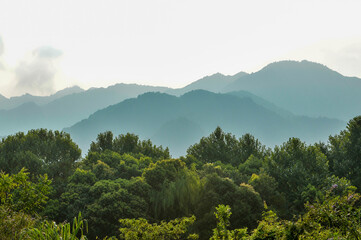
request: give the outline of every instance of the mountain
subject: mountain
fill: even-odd
[[[221,91],[226,92],[241,90],[248,91],[271,102],[277,106],[299,115],[303,115],[315,117],[323,116],[333,118],[338,118],[347,121],[357,115],[361,115],[361,79],[354,77],[346,77],[320,64],[307,61],[283,61],[270,64],[258,72],[247,75],[240,78],[231,83]]]
[[[192,83],[182,88],[168,90],[166,93],[179,96],[190,91],[200,89],[209,91],[217,93],[221,91],[224,88],[236,80],[244,76],[248,75],[248,74],[244,72],[240,72],[234,75],[224,75],[220,73],[217,73],[210,76],[207,76]]]
[[[259,105],[265,108],[278,114],[283,117],[294,117],[294,114],[289,111],[285,110],[266,100],[251,93],[246,91],[241,90],[239,91],[228,92],[227,94],[235,96],[242,98],[249,98],[254,102]]]
[[[20,131],[25,131],[30,129],[39,128],[57,129],[59,130],[72,125],[81,120],[98,110],[122,101],[128,98],[135,97],[146,92],[157,91],[164,91],[169,88],[147,86],[132,84],[117,84],[106,88],[95,88],[80,92],[66,95],[62,97],[57,98],[53,101],[43,105],[40,105],[34,102],[27,102],[15,108],[7,110],[0,110],[0,135],[3,136],[11,134]],[[69,90],[65,90],[57,94],[59,96],[66,93]]]
[[[254,135],[269,146],[282,143],[290,137],[299,137],[306,142],[325,141],[330,134],[335,134],[345,127],[345,123],[341,121],[327,118],[314,118],[294,116],[284,117],[254,102],[251,98],[234,96],[229,94],[218,94],[202,90],[195,90],[178,97],[162,93],[147,93],[100,110],[69,128],[63,129],[84,149],[88,149],[90,142],[96,139],[98,133],[109,130],[116,134],[131,132],[139,135],[141,139],[155,138],[157,144],[169,147],[172,155],[177,156],[185,154],[186,148],[198,141],[201,136],[209,135],[217,126],[221,126],[226,132],[231,132],[238,136],[248,132]]]
[[[78,87],[67,88],[47,97],[33,96],[29,94],[8,99],[4,97],[3,102],[0,95],[0,105],[6,109],[0,110],[0,135],[4,135],[12,134],[20,130],[25,131],[34,128],[39,128],[60,129],[70,126],[83,119],[98,110],[120,102],[128,98],[133,98],[141,94],[148,92],[173,92],[178,95],[190,89],[197,88],[213,89],[215,91],[224,87],[228,84],[242,76],[247,74],[242,72],[232,76],[227,76],[220,74],[215,74],[199,80],[183,88],[177,89],[172,89],[164,87],[157,87],[133,84],[117,84],[104,88],[92,88],[85,91]],[[30,103],[33,114],[26,111],[21,111]]]
[[[177,156],[184,155],[185,151],[190,145],[190,143],[194,143],[199,142],[200,139],[208,133],[203,131],[200,125],[184,117],[178,117],[180,118],[170,120],[162,125],[155,133],[151,138],[152,142],[157,145],[170,146],[172,151],[172,155]]]
[[[66,88],[57,92],[56,93],[49,96],[34,96],[30,94],[25,94],[21,96],[12,97],[8,99],[3,96],[0,95],[0,109],[7,110],[18,107],[19,106],[25,103],[33,102],[37,104],[38,105],[44,105],[67,95],[83,92],[84,90],[78,86],[74,86],[72,87]]]

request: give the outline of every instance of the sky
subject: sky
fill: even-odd
[[[29,93],[35,95],[49,95],[58,90],[75,85],[86,89],[92,87],[105,87],[119,82],[174,87],[182,87],[198,79],[218,72],[229,75],[242,71],[255,72],[271,62],[283,60],[307,60],[321,63],[347,76],[361,77],[361,1],[357,0],[218,0],[103,0],[99,1],[85,0],[0,0],[0,94],[8,97]]]

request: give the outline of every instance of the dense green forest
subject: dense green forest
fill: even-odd
[[[188,148],[186,156],[175,159],[171,158],[168,148],[154,145],[150,140],[143,140],[131,133],[115,136],[109,131],[99,134],[91,144],[88,152],[83,158],[79,148],[67,133],[43,129],[31,130],[27,134],[20,132],[2,139],[0,146],[0,239],[234,239],[361,239],[361,173],[361,115],[349,121],[345,130],[334,136],[330,136],[327,144],[321,142],[310,145],[295,137],[271,150],[249,133],[237,139],[232,133],[226,133],[219,126],[208,136]]]

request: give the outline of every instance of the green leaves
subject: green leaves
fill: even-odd
[[[296,138],[292,138],[280,147],[276,147],[270,157],[266,157],[265,171],[278,182],[278,192],[285,194],[289,210],[289,218],[294,214],[298,214],[304,212],[304,205],[307,200],[314,200],[317,196],[317,191],[322,190],[329,184],[326,180],[329,175],[327,158],[320,150],[320,149],[314,146],[308,146]],[[313,196],[309,195],[310,191],[315,186],[316,194]],[[302,192],[306,198],[302,199]],[[304,192],[308,190],[308,195]]]
[[[75,143],[71,139],[69,134],[62,132],[43,129],[39,129],[37,130],[30,130],[27,134],[21,133],[22,132],[4,138],[0,144],[0,170],[1,170],[7,173],[16,173],[24,167],[28,169],[31,176],[35,176],[46,173],[53,182],[61,181],[62,182],[66,181],[67,177],[71,175],[75,167],[75,162],[81,157],[81,151]]]
[[[217,127],[214,132],[207,137],[203,137],[200,142],[193,145],[188,148],[187,154],[193,156],[204,163],[213,163],[219,161],[225,164],[232,164],[233,166],[237,166],[241,163],[245,162],[252,154],[257,157],[263,157],[267,152],[264,146],[256,139],[252,135],[248,134],[243,135],[238,141],[235,136],[229,133],[224,133],[220,127]]]
[[[47,175],[39,176],[36,183],[30,182],[28,178],[29,173],[22,169],[19,173],[11,175],[0,172],[0,193],[1,203],[9,207],[15,211],[21,211],[27,213],[34,213],[40,209],[44,206],[48,199],[48,195],[50,191],[50,185],[51,181],[47,179]]]
[[[40,223],[36,227],[28,229],[23,235],[21,239],[47,240],[49,239],[56,240],[85,240],[88,238],[83,234],[88,231],[88,227],[87,222],[83,220],[80,212],[77,217],[74,217],[72,224],[68,223],[63,223],[57,224],[54,222],[44,221]]]
[[[108,131],[103,133],[98,134],[97,140],[96,142],[92,142],[90,147],[89,154],[92,152],[96,152],[100,153],[109,150],[116,152],[122,155],[122,154],[126,153],[134,155],[140,154],[156,159],[166,159],[170,158],[169,149],[163,149],[162,146],[158,147],[152,144],[151,140],[145,140],[141,141],[137,135],[128,133],[124,135],[123,133],[114,139],[112,132]]]
[[[187,234],[189,226],[193,224],[195,220],[195,216],[190,217],[186,217],[179,219],[175,219],[168,222],[163,221],[158,224],[157,223],[151,224],[147,220],[142,218],[138,219],[120,219],[119,221],[122,226],[119,230],[120,232],[120,239],[129,240],[151,240],[155,239],[164,240],[189,239],[198,239],[198,236],[195,234]]]

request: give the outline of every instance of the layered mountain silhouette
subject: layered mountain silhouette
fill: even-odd
[[[0,96],[0,109],[3,110],[7,110],[15,108],[25,103],[32,102],[37,104],[38,105],[44,105],[62,97],[72,94],[83,92],[84,90],[78,86],[74,86],[72,87],[66,88],[57,92],[56,93],[49,96],[36,96],[29,94],[25,94],[21,96],[11,97],[12,98],[7,98],[1,95]]]
[[[226,92],[240,90],[248,91],[271,102],[280,107],[290,111],[296,114],[317,117],[321,116],[333,118],[338,118],[347,121],[352,118],[361,113],[361,79],[354,77],[346,77],[320,64],[307,61],[298,62],[296,61],[283,61],[270,64],[258,72],[244,76],[231,83],[221,91]]]
[[[143,93],[153,91],[164,91],[169,88],[160,87],[146,86],[134,84],[117,84],[106,88],[94,88],[77,93],[69,94],[43,105],[40,105],[34,102],[27,102],[15,108],[8,110],[0,110],[0,135],[4,136],[10,134],[20,131],[24,131],[36,128],[43,128],[56,129],[60,130],[64,128],[72,125],[88,116],[98,110],[122,101],[128,98],[135,97]]]
[[[315,118],[292,116],[283,116],[255,103],[251,98],[234,96],[229,94],[218,94],[202,90],[195,90],[178,97],[162,93],[147,93],[111,106],[96,112],[86,119],[65,130],[70,133],[73,138],[83,149],[87,149],[91,141],[96,139],[98,133],[110,130],[116,134],[132,132],[144,139],[150,138],[157,144],[169,147],[172,155],[177,156],[185,154],[186,148],[195,143],[203,136],[213,131],[217,126],[221,126],[225,131],[240,136],[245,133],[251,133],[261,140],[265,145],[272,146],[284,142],[290,137],[298,137],[307,142],[323,141],[327,140],[328,136],[337,132],[345,127],[345,123],[338,120],[323,118]]]
[[[4,136],[15,133],[19,131],[24,131],[36,128],[62,129],[70,126],[83,119],[98,110],[120,102],[128,98],[133,98],[141,94],[148,92],[170,92],[173,94],[180,95],[190,90],[199,89],[207,89],[214,90],[223,88],[240,76],[247,75],[242,72],[233,76],[227,76],[220,74],[216,74],[205,77],[183,88],[177,89],[173,89],[165,87],[160,87],[132,84],[118,84],[110,86],[106,88],[92,88],[85,91],[78,87],[75,87],[62,90],[51,96],[43,97],[33,96],[29,94],[8,99],[3,96],[3,103],[0,96],[0,113],[0,136]]]
[[[251,74],[241,72],[232,76],[217,73],[203,78],[179,89],[131,84],[118,84],[105,88],[93,88],[86,90],[76,87],[68,88],[46,97],[34,96],[27,94],[17,97],[7,98],[0,95],[0,137],[35,128],[61,129],[72,126],[68,130],[72,132],[85,150],[100,131],[113,130],[117,133],[131,131],[145,138],[150,138],[156,143],[171,147],[174,155],[183,154],[186,147],[208,134],[218,125],[237,135],[247,132],[253,133],[268,145],[278,144],[292,136],[297,136],[306,141],[325,140],[327,136],[337,132],[336,129],[343,129],[346,122],[361,112],[361,79],[353,77],[346,77],[320,64],[306,61],[283,61],[270,64],[259,71]],[[202,89],[208,91],[192,91]],[[151,94],[147,92],[161,92]],[[105,119],[102,123],[99,118]],[[105,114],[108,110],[112,113]],[[213,94],[211,92],[223,94]]]
[[[244,76],[248,75],[249,74],[244,72],[240,72],[234,75],[224,75],[220,73],[212,74],[214,75],[207,76],[188,85],[182,88],[176,89],[171,89],[166,91],[166,93],[179,96],[193,90],[205,90],[217,93],[221,91],[236,80]]]

